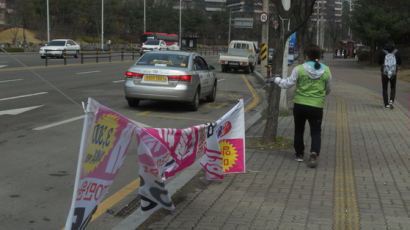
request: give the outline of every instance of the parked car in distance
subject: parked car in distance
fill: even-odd
[[[54,39],[44,46],[40,48],[40,49],[39,53],[41,58],[45,58],[46,56],[55,57],[59,57],[63,58],[64,56],[64,51],[66,51],[66,55],[71,55],[75,57],[76,58],[78,58],[80,51],[81,47],[74,41],[70,39]]]
[[[268,64],[272,64],[273,63],[273,59],[275,54],[275,50],[273,48],[269,48],[268,51]]]
[[[165,41],[163,40],[157,40],[149,39],[144,43],[142,44],[141,51],[141,55],[147,52],[152,51],[163,50],[167,50],[167,46]]]
[[[180,46],[178,44],[180,43],[173,43],[171,44],[167,44],[167,49],[170,50],[179,51],[180,50]]]
[[[204,58],[196,53],[177,51],[154,51],[148,52],[141,56],[135,64],[131,66],[125,74],[125,83],[124,85],[125,97],[130,107],[138,106],[139,102],[144,99],[151,100],[178,101],[189,103],[193,111],[197,111],[201,98],[211,102],[215,101],[217,86],[217,79],[213,70],[215,69],[212,65],[208,65]]]
[[[219,58],[219,62],[221,65],[222,72],[226,72],[232,70],[237,70],[241,69],[248,73],[253,72],[255,67],[257,64],[257,51],[253,42],[251,41],[236,40],[232,40],[228,47],[228,52],[220,54]]]

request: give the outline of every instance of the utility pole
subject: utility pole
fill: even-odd
[[[268,45],[269,41],[269,18],[267,22],[262,24],[262,33],[261,40],[262,44],[266,44],[266,50],[268,51],[269,49]],[[265,59],[263,60],[261,60],[261,66],[260,64],[262,76],[264,76],[267,78],[271,77],[269,76],[268,75],[268,67],[267,69],[268,61],[269,57],[269,52],[267,52],[268,54],[267,54]],[[269,0],[263,0],[263,12],[267,14],[269,17]]]

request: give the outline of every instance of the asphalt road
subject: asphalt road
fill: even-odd
[[[60,229],[64,226],[71,202],[83,119],[83,110],[81,102],[86,102],[88,97],[92,97],[102,104],[111,108],[128,118],[150,127],[164,127],[183,128],[216,120],[236,104],[237,98],[244,98],[246,105],[252,101],[252,94],[245,80],[254,85],[258,84],[257,79],[251,75],[245,75],[241,73],[221,73],[216,62],[216,56],[205,58],[209,63],[215,65],[218,78],[217,98],[215,103],[202,103],[197,112],[189,111],[189,106],[174,102],[141,101],[140,106],[136,108],[129,108],[123,94],[123,76],[128,67],[134,63],[130,61],[79,65],[20,68],[17,64],[23,63],[27,66],[34,66],[40,58],[36,55],[21,56],[17,55],[9,56],[1,55],[1,63],[15,63],[0,70],[0,152],[1,156],[0,167],[0,229]],[[132,143],[128,151],[127,157],[106,198],[111,196],[138,177],[136,146]],[[87,229],[96,229],[103,224],[109,229],[122,219],[118,218],[106,223],[104,215],[112,216],[136,197],[136,190],[90,224]]]

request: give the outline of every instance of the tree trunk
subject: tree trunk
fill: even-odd
[[[279,28],[274,31],[270,25],[269,40],[269,47],[275,49],[275,57],[274,55],[272,70],[273,77],[277,76],[281,76],[283,65],[283,53],[285,45],[285,42],[292,33],[305,26],[309,18],[312,13],[314,4],[316,0],[291,0],[290,9],[286,10],[284,9],[282,0],[270,0],[274,9],[272,12],[276,15],[273,19],[279,22]],[[268,102],[266,124],[262,139],[263,142],[277,141],[276,140],[278,124],[280,96],[281,89],[271,81],[266,88],[267,98]]]
[[[279,110],[280,94],[281,90],[279,86],[272,82],[268,86],[266,89],[268,103],[266,123],[263,136],[263,142],[267,142],[276,141],[277,132],[278,124]],[[275,53],[271,69],[273,77],[280,76],[282,75],[283,59],[283,55],[285,44],[287,37],[285,39],[284,31],[281,30],[285,27],[281,25],[278,31],[273,32],[269,43],[269,47],[272,47],[275,51]]]
[[[374,62],[375,55],[376,43],[374,39],[373,40],[372,38],[371,43],[370,55],[369,59],[371,66]]]

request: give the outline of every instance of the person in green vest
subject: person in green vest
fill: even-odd
[[[311,145],[308,166],[314,169],[317,165],[317,159],[320,153],[321,145],[321,126],[323,115],[323,109],[326,95],[330,94],[332,77],[329,67],[320,62],[321,50],[317,45],[311,44],[304,48],[304,54],[306,62],[294,68],[290,77],[284,79],[277,77],[273,80],[280,88],[289,88],[296,84],[296,87],[293,100],[294,102],[293,112],[294,120],[294,147],[297,162],[303,162],[304,158],[304,130],[306,121],[308,121],[310,127]]]

